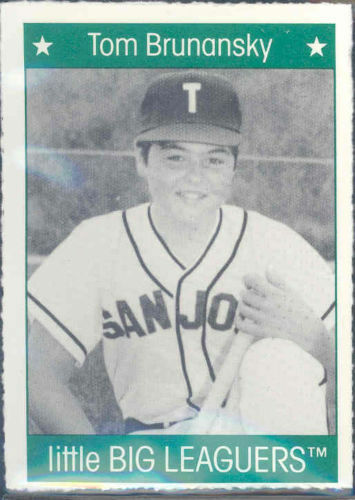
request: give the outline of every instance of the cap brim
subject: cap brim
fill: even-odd
[[[207,124],[186,123],[176,124],[166,125],[145,131],[138,135],[134,143],[145,142],[170,141],[179,142],[193,142],[219,145],[224,146],[235,146],[239,145],[241,139],[241,135],[238,131]]]

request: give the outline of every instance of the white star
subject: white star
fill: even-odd
[[[311,56],[318,54],[321,56],[323,56],[323,48],[328,44],[324,43],[320,43],[318,37],[315,37],[315,39],[313,43],[307,43],[308,46],[312,49],[310,55]]]
[[[36,56],[37,56],[42,53],[49,55],[48,50],[48,48],[54,43],[52,42],[46,42],[42,34],[40,41],[38,42],[33,42],[33,46],[34,44],[37,48],[37,51]]]

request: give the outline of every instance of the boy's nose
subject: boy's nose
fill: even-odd
[[[202,176],[203,168],[203,164],[201,159],[197,158],[192,158],[189,165],[188,172],[189,178],[195,180],[200,180]]]

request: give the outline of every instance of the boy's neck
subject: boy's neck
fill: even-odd
[[[156,229],[166,242],[171,250],[186,266],[190,266],[203,252],[211,238],[213,231],[215,230],[218,218],[218,211],[212,214],[208,217],[201,218],[201,220],[188,221],[173,219],[157,206],[153,204],[151,208],[151,213]]]

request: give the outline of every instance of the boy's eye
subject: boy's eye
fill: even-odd
[[[183,156],[178,154],[170,154],[172,155],[168,155],[167,158],[169,161],[180,162],[178,161],[183,161]]]
[[[208,158],[208,164],[215,166],[224,164],[225,162],[225,160],[217,157],[212,157]]]

